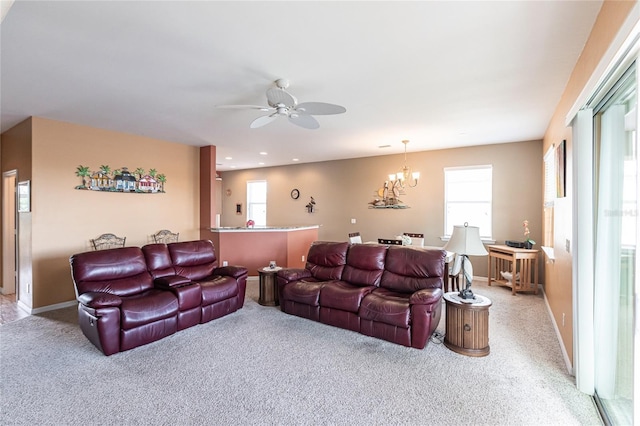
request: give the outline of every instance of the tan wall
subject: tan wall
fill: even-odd
[[[268,197],[267,224],[273,226],[320,224],[319,240],[346,241],[350,232],[360,231],[364,241],[391,238],[404,232],[425,233],[425,245],[444,246],[440,237],[444,234],[444,167],[493,164],[493,238],[502,244],[506,240],[523,240],[522,220],[529,219],[533,240],[540,241],[542,233],[541,217],[542,195],[542,141],[525,142],[489,145],[474,147],[408,153],[407,163],[422,175],[418,187],[406,189],[406,195],[399,197],[412,208],[402,210],[370,209],[368,204],[389,173],[396,172],[403,164],[403,155],[383,156],[278,167],[222,172],[222,208],[221,225],[226,226],[243,226],[246,221],[246,181],[267,179]],[[487,276],[487,257],[472,258],[475,275]],[[316,202],[314,213],[308,213],[305,207],[312,195]],[[300,190],[300,198],[294,201],[289,194],[294,187]],[[243,203],[243,215],[235,215],[235,203]],[[350,218],[355,218],[358,222],[352,226]],[[231,196],[226,195],[227,188],[231,190]]]
[[[69,258],[73,253],[90,250],[90,239],[108,231],[127,238],[127,245],[142,245],[150,242],[152,233],[164,228],[180,233],[181,240],[199,239],[199,179],[199,153],[196,147],[34,117],[32,121],[32,245],[33,267],[33,308],[74,300],[75,296],[70,275]],[[73,189],[82,182],[75,172],[79,164],[97,171],[101,165],[108,165],[113,169],[125,166],[132,171],[139,167],[148,170],[154,168],[167,176],[166,193],[160,194],[113,193],[78,190]],[[9,163],[8,156],[3,155],[3,161]]]
[[[606,0],[603,5],[589,38],[572,74],[561,99],[551,120],[543,141],[545,151],[553,144],[557,144],[563,140],[567,140],[567,197],[556,201],[550,213],[553,217],[551,234],[556,259],[554,263],[547,264],[545,270],[545,290],[549,304],[560,333],[569,361],[573,361],[572,255],[565,248],[566,240],[571,241],[573,211],[572,206],[572,163],[571,158],[573,150],[571,129],[564,124],[566,116],[582,91],[636,2]],[[564,313],[564,327],[562,321]]]
[[[2,171],[4,172],[16,169],[18,172],[17,181],[31,180],[31,165],[32,167],[31,157],[32,120],[30,118],[20,123],[2,134],[1,142],[2,160]]]

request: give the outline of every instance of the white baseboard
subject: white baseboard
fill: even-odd
[[[65,308],[77,305],[78,301],[72,300],[74,301],[69,301],[37,308],[32,308],[19,301],[17,302],[17,306],[21,309],[26,312],[30,315],[33,315],[49,311]]]
[[[567,370],[570,375],[575,376],[575,374],[572,363],[569,357],[561,335],[554,316],[548,301],[544,288],[542,290],[546,307],[557,337],[559,343],[561,348],[563,357]]]

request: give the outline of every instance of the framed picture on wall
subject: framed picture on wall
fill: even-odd
[[[556,160],[556,194],[557,198],[562,198],[566,196],[566,172],[565,168],[566,164],[566,142],[564,139],[556,148],[555,158]]]
[[[17,184],[18,211],[19,213],[30,212],[30,181],[22,181]]]

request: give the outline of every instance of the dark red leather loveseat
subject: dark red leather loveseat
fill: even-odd
[[[408,246],[390,246],[375,244],[351,244],[344,242],[313,242],[308,253],[305,269],[284,269],[277,272],[278,287],[281,310],[287,313],[347,329],[409,347],[423,349],[439,323],[441,312],[441,303],[446,251],[442,250],[427,249]]]
[[[239,266],[219,267],[212,242],[201,240],[166,244],[150,244],[143,247],[128,247],[74,254],[70,259],[71,270],[78,301],[79,324],[86,337],[106,355],[131,349],[163,338],[180,330],[224,316],[241,308],[244,303],[246,289],[247,269]]]

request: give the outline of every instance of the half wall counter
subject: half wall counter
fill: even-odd
[[[212,238],[220,266],[226,261],[230,265],[241,265],[248,268],[250,276],[257,276],[257,269],[268,266],[270,261],[276,261],[277,266],[286,267],[304,268],[309,247],[312,243],[318,239],[318,225],[308,226],[256,227],[251,228],[245,227],[220,227],[211,229]]]

